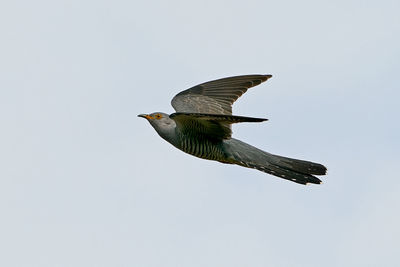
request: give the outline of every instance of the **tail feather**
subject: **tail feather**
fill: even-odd
[[[277,164],[284,168],[306,174],[321,175],[325,175],[327,170],[326,167],[320,164],[307,161],[289,158],[270,154],[270,155],[274,157],[278,162]]]
[[[309,183],[317,184],[321,184],[322,182],[321,180],[314,176],[309,174],[305,174],[291,170],[286,169],[281,167],[277,165],[268,164],[260,165],[255,165],[251,163],[246,163],[242,166],[250,167],[281,178],[305,185]]]
[[[322,181],[313,175],[326,175],[326,167],[320,164],[307,161],[288,158],[271,154],[254,147],[239,140],[235,139],[225,140],[224,147],[230,162],[231,163],[250,168],[253,168],[278,177],[301,184],[305,184],[309,183],[320,184]]]

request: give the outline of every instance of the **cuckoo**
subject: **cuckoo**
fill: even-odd
[[[320,184],[321,180],[315,175],[325,175],[327,170],[325,166],[317,163],[275,155],[264,151],[232,137],[231,125],[235,123],[248,122],[262,122],[268,119],[232,115],[232,104],[250,88],[268,80],[273,75],[243,75],[214,80],[197,85],[179,93],[172,99],[171,103],[176,112],[169,115],[161,112],[137,115],[146,119],[161,137],[177,148],[187,153],[200,158],[217,161],[227,164],[234,164],[249,168],[253,168],[266,173],[301,184]]]

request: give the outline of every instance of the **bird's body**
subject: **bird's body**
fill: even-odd
[[[179,135],[179,145],[177,148],[187,153],[200,158],[205,159],[220,161],[222,161],[226,158],[226,154],[224,152],[223,145],[223,141],[219,141],[209,140],[206,138],[197,138],[193,136],[183,135]]]
[[[323,165],[307,161],[292,159],[271,154],[231,137],[231,124],[242,122],[261,122],[267,119],[238,116],[232,115],[231,107],[233,102],[251,87],[259,84],[269,79],[272,75],[246,75],[221,79],[201,84],[184,91],[175,96],[171,102],[177,112],[170,115],[159,112],[146,115],[142,114],[139,116],[147,119],[161,137],[182,151],[197,157],[229,164],[234,164],[255,169],[289,180],[302,184],[322,182],[315,175],[324,175],[327,171]]]

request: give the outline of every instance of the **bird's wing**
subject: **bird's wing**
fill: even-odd
[[[177,112],[196,113],[219,114],[232,114],[232,104],[251,87],[258,85],[272,77],[272,75],[244,75],[242,76],[238,76],[220,79],[203,83],[181,92],[174,97],[171,102],[172,105]]]
[[[178,112],[170,115],[170,118],[175,121],[179,130],[186,135],[188,135],[197,138],[209,138],[215,140],[220,140],[230,138],[232,133],[231,128],[231,124],[235,123],[246,122],[260,122],[265,121],[268,119],[239,116],[226,115],[222,114],[212,114],[190,113],[184,113]]]

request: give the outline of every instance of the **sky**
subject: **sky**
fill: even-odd
[[[3,1],[0,5],[0,183],[0,266],[162,266],[166,267],[187,266],[283,266],[399,266],[400,229],[399,122],[400,16],[400,1],[378,1],[300,1],[176,1],[75,1]],[[271,153],[322,163],[329,168],[322,185],[303,186],[254,170],[195,158],[178,150],[160,138],[150,125],[136,114],[158,112],[173,113],[170,101],[175,94],[199,83],[229,76],[258,73],[274,75],[272,79],[251,89],[233,105],[233,114],[269,118],[265,123],[233,125],[233,136]]]

